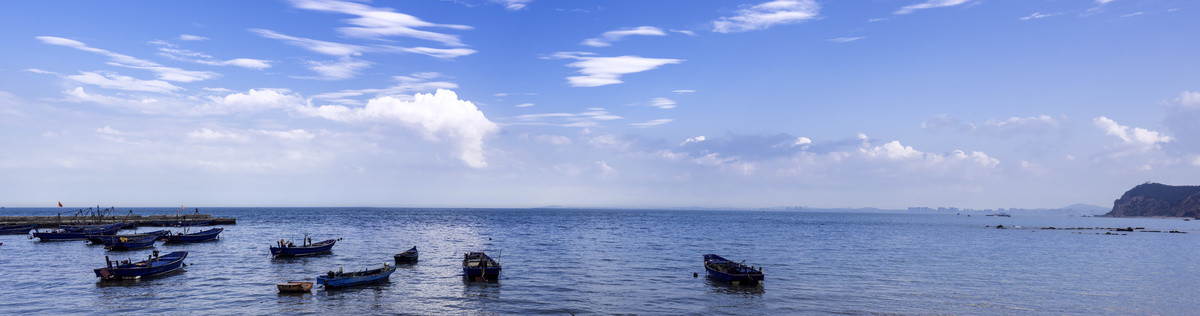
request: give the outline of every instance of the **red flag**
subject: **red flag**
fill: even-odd
[[[59,201],[58,204],[59,207],[63,207],[63,203],[62,205],[61,201]]]

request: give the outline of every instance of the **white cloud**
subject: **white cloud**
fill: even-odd
[[[1125,14],[1120,16],[1121,18],[1125,18],[1137,16],[1145,14],[1145,12],[1139,11],[1131,13],[1127,14]]]
[[[866,38],[865,37],[858,37],[843,37],[828,39],[828,41],[838,43],[845,43],[860,40]]]
[[[800,147],[805,148],[809,147],[813,142],[810,138],[804,137],[798,137],[792,144],[792,146],[796,146]]]
[[[595,164],[600,168],[601,174],[603,178],[609,178],[617,176],[619,173],[618,171],[611,167],[604,161],[596,161]]]
[[[108,126],[104,126],[103,128],[99,128],[96,130],[98,133],[112,135],[117,135],[121,134],[121,132]]]
[[[1180,95],[1175,101],[1182,106],[1189,108],[1200,108],[1200,92],[1183,91]]]
[[[618,41],[626,37],[635,35],[648,36],[664,36],[667,34],[657,27],[647,26],[639,26],[641,27],[625,28],[604,32],[600,37],[587,39],[580,44],[595,47],[604,47],[611,46],[612,42]]]
[[[677,90],[673,90],[672,92],[678,94],[684,94],[697,92],[695,90],[681,89]]]
[[[575,59],[579,61],[566,65],[578,69],[582,76],[572,76],[567,78],[570,85],[576,87],[593,87],[623,83],[620,79],[622,75],[652,70],[664,65],[680,63],[684,60],[678,59],[646,58],[637,56],[593,57],[593,53],[573,52],[558,52],[549,58],[566,59]]]
[[[1056,16],[1061,15],[1061,13],[1055,13],[1045,14],[1038,12],[1036,12],[1028,16],[1018,18],[1020,19],[1018,20],[1025,20],[1038,19]]]
[[[201,41],[208,40],[209,38],[201,36],[192,35],[186,34],[182,34],[178,36],[180,40],[189,41]]]
[[[232,132],[221,132],[206,128],[202,128],[199,130],[193,131],[186,134],[188,138],[201,141],[216,142],[224,141],[237,142],[245,142],[249,141],[249,137]]]
[[[236,66],[246,68],[259,70],[271,67],[269,60],[264,60],[245,58],[239,58],[228,60],[217,60],[207,54],[184,49],[177,48],[173,45],[164,41],[153,41],[152,44],[160,45],[159,50],[159,55],[176,60],[216,66]]]
[[[527,8],[527,5],[534,0],[492,0],[503,5],[504,5],[507,10],[514,11],[518,11]]]
[[[765,29],[776,25],[795,24],[816,18],[821,7],[813,0],[776,0],[755,5],[748,8],[739,9],[736,16],[728,17],[723,17],[713,22],[714,32],[723,33],[741,32]]]
[[[538,135],[531,138],[537,142],[559,146],[569,145],[573,143],[572,139],[565,136],[557,135]]]
[[[369,62],[352,58],[346,57],[339,60],[331,61],[306,61],[308,68],[321,75],[317,77],[303,76],[296,76],[296,78],[316,79],[327,80],[341,80],[353,78],[359,74],[362,70],[371,66]]]
[[[363,108],[353,108],[337,105],[325,105],[318,107],[304,107],[299,110],[305,114],[342,122],[395,123],[422,132],[428,139],[436,141],[445,140],[452,143],[458,149],[460,159],[472,167],[479,168],[487,166],[483,153],[484,138],[498,131],[499,127],[485,117],[483,113],[471,101],[459,100],[456,92],[440,89],[431,94],[415,94],[411,102],[388,96],[373,99]]]
[[[1011,117],[1001,120],[991,119],[981,124],[962,122],[945,114],[942,114],[929,118],[922,122],[922,128],[937,131],[945,128],[955,130],[962,133],[972,133],[989,136],[1006,137],[1021,134],[1027,134],[1042,135],[1058,133],[1065,133],[1069,121],[1065,116],[1054,117],[1047,115],[1041,115],[1026,117]]]
[[[293,130],[280,131],[276,131],[260,130],[257,132],[267,135],[275,137],[282,139],[296,141],[305,141],[313,139],[316,135],[303,129],[291,129]]]
[[[367,47],[356,45],[330,42],[291,36],[282,34],[274,31],[263,29],[250,29],[250,31],[256,33],[265,38],[281,40],[288,44],[306,49],[317,53],[335,56],[358,56]]]
[[[1093,122],[1099,128],[1105,131],[1107,135],[1115,136],[1121,139],[1124,144],[1132,145],[1144,149],[1157,148],[1162,144],[1171,142],[1172,138],[1155,131],[1151,131],[1143,128],[1134,128],[1120,125],[1116,122],[1103,116],[1094,118]]]
[[[237,113],[250,113],[270,110],[302,108],[309,103],[304,98],[285,89],[251,89],[246,92],[229,94],[223,97],[210,97],[208,103],[195,109],[201,114],[217,115]]]
[[[452,59],[473,54],[477,52],[476,50],[464,48],[449,48],[445,49],[439,48],[417,47],[409,48],[405,47],[385,46],[380,46],[380,48],[375,50],[386,52],[413,53],[443,59]]]
[[[521,103],[523,104],[518,104],[514,106],[522,108],[527,107],[531,107],[535,105],[534,103]]]
[[[108,72],[81,72],[77,75],[69,75],[64,77],[66,78],[81,83],[94,85],[106,88],[130,91],[137,91],[167,93],[183,89],[168,82],[160,80],[143,80]]]
[[[46,44],[69,47],[106,56],[111,60],[108,64],[116,66],[138,69],[149,70],[156,73],[160,79],[169,81],[184,82],[189,82],[198,81],[216,78],[218,74],[206,71],[192,71],[171,67],[166,67],[153,62],[97,48],[91,47],[81,42],[64,38],[47,36],[39,36],[35,37]]]
[[[669,31],[671,32],[683,34],[690,36],[696,36],[696,34],[694,31],[686,30],[682,30],[670,29]]]
[[[604,121],[622,119],[620,116],[614,115],[602,108],[588,108],[586,111],[578,113],[550,113],[528,114],[518,116],[514,118],[517,122],[507,123],[510,125],[545,125],[569,127],[588,127],[597,126],[600,121]]]
[[[391,86],[384,88],[360,89],[344,90],[337,92],[325,93],[312,96],[315,99],[324,99],[328,100],[341,99],[366,95],[380,96],[393,95],[410,94],[414,92],[431,92],[440,89],[453,89],[458,88],[457,84],[451,82],[441,81],[431,81],[431,79],[441,78],[441,74],[437,73],[418,73],[408,76],[394,76],[393,78],[397,83]]]
[[[650,103],[651,106],[656,107],[660,109],[672,109],[677,107],[677,103],[673,100],[666,98],[659,97],[652,100]]]
[[[291,0],[292,4],[297,8],[318,11],[340,13],[359,16],[344,21],[356,27],[341,27],[337,30],[344,35],[352,37],[369,38],[375,38],[387,36],[401,36],[438,42],[448,46],[466,46],[460,41],[459,36],[415,29],[419,28],[444,28],[460,30],[469,30],[471,26],[447,24],[437,24],[428,22],[414,16],[397,12],[389,8],[374,7],[359,3],[333,0]]]
[[[672,119],[657,119],[649,121],[638,123],[631,123],[630,126],[645,127],[649,127],[661,125],[672,122],[674,120]]]
[[[894,14],[900,15],[912,13],[918,10],[956,6],[970,2],[972,0],[927,0],[921,3],[905,6],[894,12]]]
[[[702,136],[692,137],[687,139],[680,144],[680,146],[682,146],[691,143],[698,143],[702,142],[706,140],[706,136],[700,135]]]

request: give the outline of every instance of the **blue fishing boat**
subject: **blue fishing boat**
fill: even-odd
[[[733,282],[757,283],[763,280],[764,276],[760,268],[756,268],[728,260],[720,256],[713,254],[703,254],[705,268],[709,277],[720,281]]]
[[[60,230],[48,232],[34,232],[32,236],[38,238],[42,241],[55,241],[78,240],[85,240],[90,235],[114,235],[120,228],[122,225],[118,223],[111,225],[98,226],[99,228],[80,230]]]
[[[326,275],[317,277],[317,283],[323,285],[327,288],[335,288],[374,283],[387,280],[392,273],[397,269],[385,263],[381,269],[364,270],[357,272],[343,273],[339,267],[339,272],[329,271]]]
[[[105,243],[105,249],[112,250],[129,250],[153,247],[156,240],[157,240],[158,236],[150,235],[151,236],[131,237],[119,237],[111,240],[107,243]]]
[[[341,238],[327,240],[315,243],[311,243],[311,239],[305,237],[301,246],[294,245],[294,243],[281,240],[277,242],[276,246],[269,247],[272,257],[295,257],[329,253],[337,241],[341,240]]]
[[[115,227],[120,228],[124,224],[120,223],[114,223],[110,224],[84,225],[60,225],[58,228],[61,230],[71,232],[89,231],[106,230]]]
[[[171,232],[167,230],[160,230],[154,231],[134,234],[101,235],[88,235],[87,240],[94,244],[106,244],[115,239],[122,238],[137,238],[149,236],[152,236],[156,238],[169,234]]]
[[[38,226],[35,223],[30,225],[14,225],[0,226],[0,235],[21,234],[28,234],[32,230]]]
[[[160,275],[180,269],[184,265],[183,261],[188,255],[187,251],[172,252],[164,256],[158,256],[158,251],[154,251],[154,253],[146,260],[138,262],[130,262],[127,260],[119,262],[111,260],[106,256],[106,267],[94,269],[95,274],[103,280],[134,279],[138,279]]]
[[[464,255],[463,263],[462,264],[464,277],[469,278],[498,279],[501,269],[501,265],[496,261],[488,256],[483,252],[471,252]]]
[[[194,233],[180,233],[163,235],[158,239],[163,240],[167,243],[192,243],[216,240],[218,239],[218,235],[223,231],[223,228],[215,228]]]
[[[398,264],[414,263],[418,261],[418,256],[417,247],[414,246],[410,249],[394,256],[395,262]]]

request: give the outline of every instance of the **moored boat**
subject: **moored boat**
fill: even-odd
[[[129,250],[153,247],[158,236],[150,235],[151,236],[131,237],[121,237],[109,240],[109,242],[105,243],[105,249],[112,250]]]
[[[32,230],[38,226],[35,224],[31,224],[29,225],[12,225],[0,226],[0,235],[21,234],[28,234]]]
[[[137,279],[156,276],[171,272],[180,269],[183,265],[183,261],[188,255],[187,251],[172,252],[164,256],[158,256],[158,251],[154,251],[154,253],[146,260],[138,262],[130,262],[127,260],[119,262],[109,260],[106,255],[106,267],[94,269],[94,273],[103,280],[133,279]]]
[[[292,282],[281,283],[277,284],[277,288],[280,293],[300,293],[309,292],[313,286],[314,282],[298,281],[290,281]]]
[[[58,228],[61,230],[69,232],[90,231],[105,230],[109,229],[115,226],[118,228],[122,227],[123,223],[113,223],[111,224],[82,225],[60,225]]]
[[[324,285],[327,288],[332,288],[345,287],[373,283],[387,280],[396,268],[385,263],[382,268],[348,273],[343,273],[339,267],[339,272],[330,271],[325,275],[319,276],[316,283]]]
[[[315,243],[311,243],[310,239],[306,237],[301,246],[297,246],[292,243],[281,240],[274,246],[270,247],[270,252],[273,257],[293,257],[313,255],[327,253],[331,252],[332,247],[342,238],[327,240]]]
[[[223,231],[223,228],[215,228],[211,229],[193,233],[180,233],[163,235],[158,239],[163,240],[167,243],[193,243],[214,240],[218,239],[218,235]]]
[[[471,278],[498,279],[501,269],[501,265],[495,260],[486,255],[484,252],[471,252],[465,254],[462,265],[464,277]]]
[[[417,247],[415,246],[410,249],[394,256],[394,259],[397,264],[408,263],[414,263],[418,261],[418,254]]]
[[[760,268],[756,268],[728,260],[715,254],[703,254],[705,268],[709,277],[720,281],[754,283],[760,282],[765,278]]]
[[[171,232],[167,230],[159,230],[157,231],[153,231],[141,233],[133,234],[100,235],[89,235],[86,237],[88,241],[94,244],[106,244],[115,239],[122,238],[137,238],[151,236],[155,237],[155,238],[163,236]]]
[[[80,230],[77,228],[58,230],[49,232],[34,232],[31,237],[38,238],[42,241],[55,241],[78,240],[85,240],[90,235],[114,235],[120,228],[122,224],[118,223],[117,224],[98,226],[92,228]]]

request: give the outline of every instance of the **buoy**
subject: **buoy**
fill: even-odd
[[[693,275],[694,278],[697,278],[698,277],[698,273],[696,272],[694,272]]]

